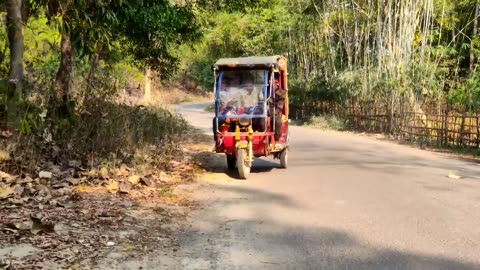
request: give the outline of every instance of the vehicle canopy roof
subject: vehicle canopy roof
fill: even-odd
[[[248,57],[228,58],[221,58],[214,64],[214,68],[221,70],[232,69],[268,69],[273,68],[280,71],[286,70],[287,60],[284,56],[276,55],[274,56],[252,56]]]

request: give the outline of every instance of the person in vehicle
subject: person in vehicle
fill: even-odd
[[[230,84],[228,83],[229,79],[228,78],[224,78],[222,81],[219,91],[226,92],[230,90]],[[213,130],[214,140],[216,143],[217,139],[217,122],[214,116],[213,121],[213,126],[212,124]],[[215,101],[216,105],[215,108],[219,107],[220,114],[222,112],[225,106],[221,104],[218,104],[220,106],[217,106],[217,103],[219,101]],[[218,119],[218,124],[221,125],[224,123],[222,119]]]
[[[275,114],[275,122],[274,124],[275,128],[275,132],[274,137],[277,142],[280,138],[282,133],[282,119],[285,102],[286,96],[286,92],[281,86],[280,81],[280,77],[279,73],[274,73],[274,83],[273,87],[275,95],[270,99],[268,100],[269,106],[269,117],[272,119]]]
[[[245,106],[252,108],[255,106],[262,105],[262,102],[264,99],[263,87],[259,87],[259,85],[254,83],[254,82],[253,78],[247,78],[243,84],[243,88],[245,92],[244,96]],[[256,109],[257,112],[260,109]]]

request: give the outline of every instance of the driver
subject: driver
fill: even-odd
[[[263,89],[261,89],[255,85],[253,79],[249,78],[244,85],[245,85],[246,93],[247,93],[245,97],[246,104],[244,105],[248,106],[252,106],[252,107],[257,105],[264,99],[263,94]]]

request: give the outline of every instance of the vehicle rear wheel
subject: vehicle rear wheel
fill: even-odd
[[[250,167],[246,161],[247,153],[245,149],[238,148],[236,157],[238,173],[239,173],[239,177],[242,179],[247,179],[250,173],[251,168]]]
[[[237,161],[235,156],[231,155],[226,155],[227,165],[229,170],[234,170],[236,167],[236,163]]]
[[[287,169],[288,159],[288,155],[287,148],[286,148],[281,152],[280,157],[280,167],[285,169],[286,167]]]

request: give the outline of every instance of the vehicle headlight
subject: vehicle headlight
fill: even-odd
[[[248,118],[240,118],[239,117],[238,122],[241,126],[248,126],[250,123],[250,119]]]

